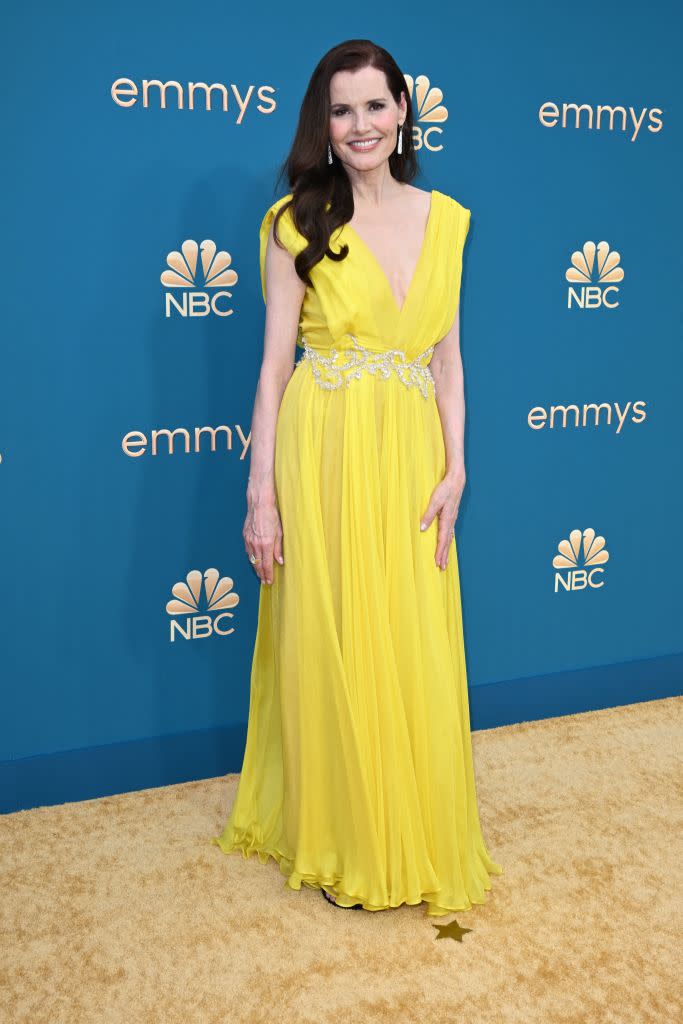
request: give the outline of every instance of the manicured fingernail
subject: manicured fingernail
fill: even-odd
[[[420,528],[422,531],[426,529],[426,525],[423,521],[420,525]]]
[[[280,557],[279,555],[278,560],[280,564],[284,564],[284,559],[281,555]]]

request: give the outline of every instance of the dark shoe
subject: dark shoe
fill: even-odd
[[[331,903],[336,907],[340,909],[363,909],[362,904],[360,903],[347,907],[342,906],[336,903],[334,897],[327,893],[326,890],[321,888],[321,891],[326,900]]]

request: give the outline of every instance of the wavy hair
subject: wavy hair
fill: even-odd
[[[279,219],[290,207],[295,228],[309,243],[294,259],[297,275],[310,286],[309,270],[325,256],[336,261],[344,260],[348,253],[348,245],[343,245],[336,254],[329,248],[331,233],[352,218],[354,211],[353,191],[348,175],[339,159],[328,164],[327,149],[331,111],[330,96],[330,80],[337,71],[353,71],[370,66],[384,72],[388,88],[397,104],[403,90],[407,105],[402,151],[399,155],[395,148],[389,158],[390,174],[399,182],[410,182],[419,170],[413,142],[413,114],[411,98],[405,78],[389,52],[368,39],[351,39],[336,45],[323,56],[314,70],[302,101],[297,128],[291,148],[278,174],[278,183],[286,174],[292,199],[281,207],[275,218],[273,229],[277,244],[282,245],[276,231]]]

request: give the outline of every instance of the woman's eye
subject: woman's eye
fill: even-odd
[[[345,114],[348,112],[348,108],[338,108],[333,111],[333,116]],[[373,108],[380,109],[384,109],[385,105],[383,102],[379,102],[372,103],[371,106]]]

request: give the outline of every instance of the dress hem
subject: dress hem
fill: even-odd
[[[233,836],[232,840],[226,840],[221,836],[212,836],[210,843],[219,847],[225,854],[241,852],[245,860],[256,854],[260,862],[265,864],[270,857],[277,863],[281,872],[285,877],[285,886],[295,891],[299,891],[302,884],[315,889],[325,889],[337,902],[339,906],[348,907],[360,903],[364,909],[373,912],[396,908],[402,905],[417,906],[423,902],[427,904],[426,917],[439,917],[472,909],[476,905],[483,905],[489,901],[482,893],[482,898],[473,897],[457,907],[445,907],[428,900],[429,893],[423,893],[419,899],[406,898],[383,905],[372,904],[359,893],[349,893],[336,888],[343,876],[337,875],[323,877],[313,874],[304,875],[293,870],[293,859],[278,849],[265,844],[258,844],[246,833],[239,837]],[[491,860],[489,873],[497,876],[503,874],[502,866]],[[482,883],[484,891],[488,892],[493,888],[490,879]]]

